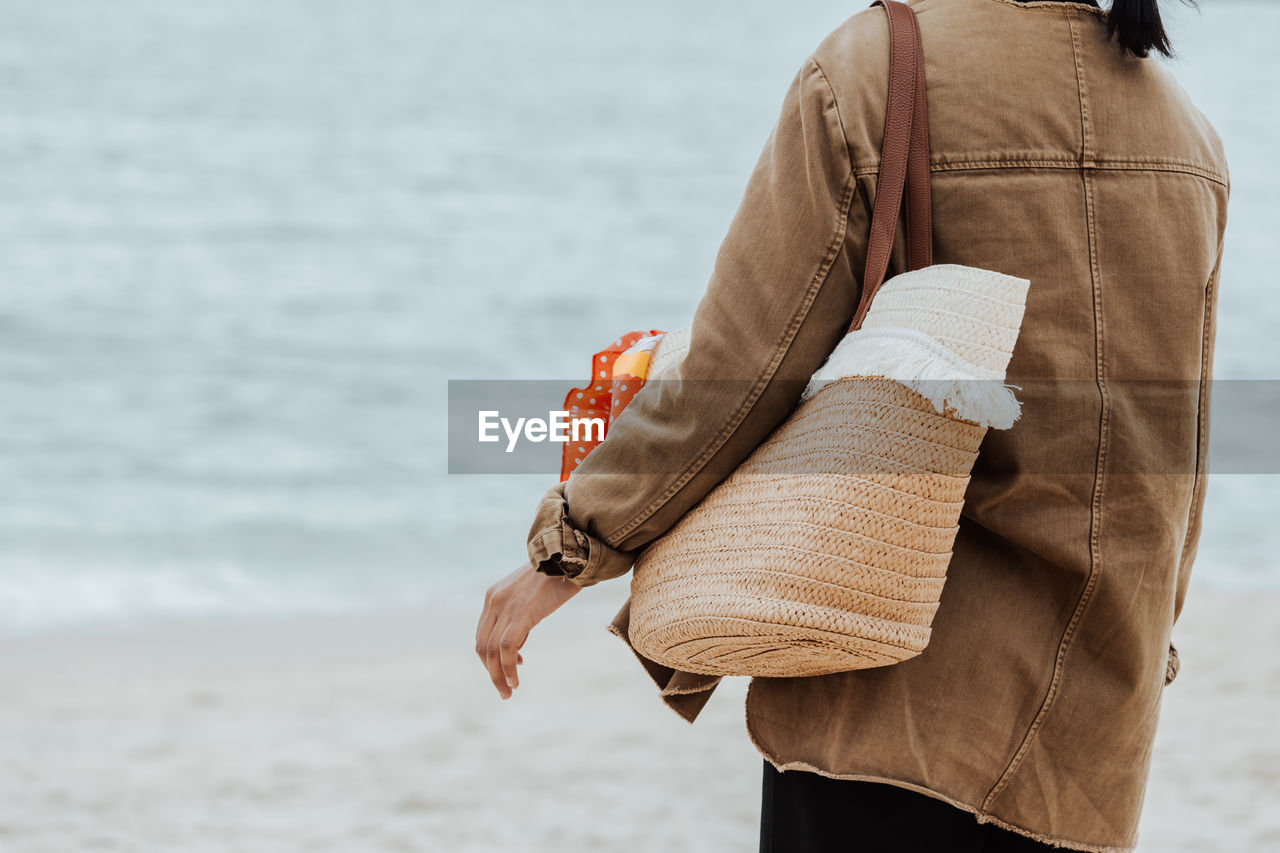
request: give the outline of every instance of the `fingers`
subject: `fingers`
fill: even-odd
[[[513,690],[518,686],[517,661],[519,650],[526,639],[531,626],[520,627],[512,623],[506,630],[500,639],[498,644],[500,656],[500,670],[505,683]]]
[[[503,699],[509,698],[518,684],[517,664],[522,660],[519,651],[528,634],[529,627],[499,619],[490,635],[486,647],[486,668],[495,687]]]
[[[511,691],[505,682],[505,677],[502,672],[500,644],[502,635],[505,630],[505,622],[501,618],[493,620],[482,642],[480,650],[483,663],[495,688],[503,699],[509,698]]]
[[[524,662],[520,650],[532,626],[523,619],[513,621],[520,608],[512,608],[503,594],[490,595],[486,605],[487,618],[482,620],[482,631],[478,632],[477,651],[484,663],[496,690],[503,699],[509,699],[518,683],[517,664]]]
[[[486,661],[487,641],[492,630],[496,617],[494,602],[494,593],[492,587],[485,593],[484,606],[477,625],[475,645],[475,650],[482,663]]]
[[[501,672],[501,659],[498,644],[506,623],[500,626],[499,622],[504,616],[504,595],[495,586],[486,591],[484,608],[477,626],[475,651],[488,672],[493,683],[502,698],[507,699],[511,693]]]
[[[475,649],[500,697],[508,700],[519,683],[517,667],[525,661],[520,651],[531,630],[546,614],[559,606],[565,596],[554,596],[548,601],[545,576],[537,575],[529,564],[525,563],[486,591],[485,602],[476,630]]]
[[[492,682],[502,699],[508,699],[512,694],[512,689],[506,682],[506,678],[503,671],[501,660],[501,634],[496,629],[487,640],[485,665]]]

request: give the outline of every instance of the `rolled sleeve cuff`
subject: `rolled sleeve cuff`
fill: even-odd
[[[567,505],[563,492],[564,484],[560,483],[548,490],[540,502],[530,531],[527,545],[530,561],[539,572],[553,576],[563,576],[579,586],[587,586],[627,573],[634,561],[634,553],[617,550],[574,526],[568,516]]]

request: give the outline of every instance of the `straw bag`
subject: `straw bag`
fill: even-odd
[[[709,675],[808,676],[897,663],[925,649],[943,586],[970,472],[987,428],[1009,428],[1021,409],[1003,378],[1022,322],[1028,281],[986,270],[952,265],[932,266],[928,132],[923,59],[917,22],[906,4],[877,0],[889,16],[891,68],[885,131],[862,294],[850,331],[811,380],[793,414],[727,478],[637,558],[632,579],[629,639],[639,653],[670,668]],[[882,284],[905,191],[909,270]],[[679,358],[688,336],[678,335],[659,343],[649,378],[660,378]]]

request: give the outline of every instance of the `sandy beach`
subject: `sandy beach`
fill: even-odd
[[[586,591],[536,631],[526,648],[521,687],[507,703],[499,700],[472,653],[474,613],[460,604],[429,611],[250,621],[219,620],[6,637],[0,657],[0,725],[5,773],[0,798],[0,849],[36,853],[88,850],[279,851],[745,851],[755,849],[761,761],[745,734],[742,704],[746,680],[725,681],[693,727],[665,708],[626,647],[602,628],[625,595],[625,583]],[[1195,591],[1176,632],[1183,668],[1166,697],[1139,847],[1143,851],[1260,851],[1280,849],[1280,745],[1273,722],[1280,717],[1279,596]]]
[[[70,0],[9,5],[1,47],[0,154],[3,160],[0,345],[0,675],[0,853],[658,853],[755,853],[762,760],[744,730],[745,678],[724,681],[692,727],[667,708],[627,647],[604,629],[628,593],[618,580],[586,590],[532,634],[515,698],[501,702],[472,651],[483,591],[520,559],[537,499],[556,475],[467,476],[448,473],[450,380],[521,381],[556,407],[598,349],[625,330],[688,326],[793,75],[826,34],[868,3],[679,2],[299,3]],[[1211,459],[1257,459],[1260,476],[1212,475],[1195,578],[1219,590],[1194,589],[1176,632],[1183,670],[1167,691],[1139,848],[1144,853],[1280,853],[1280,495],[1267,405],[1246,418],[1215,406]],[[1179,59],[1166,64],[1223,136],[1233,180],[1213,369],[1239,387],[1280,378],[1276,159],[1279,2],[1215,0],[1191,6],[1162,2]]]

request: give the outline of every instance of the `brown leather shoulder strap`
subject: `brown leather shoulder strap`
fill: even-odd
[[[850,329],[858,328],[887,272],[897,223],[905,194],[907,211],[908,269],[917,269],[932,264],[931,195],[929,173],[929,141],[923,53],[916,15],[907,5],[896,0],[875,0],[872,5],[881,5],[887,13],[890,39],[890,75],[880,166],[867,251],[861,298]]]
[[[918,66],[913,112],[912,131],[908,160],[905,201],[907,208],[908,271],[932,265],[932,237],[929,127],[926,92],[925,63],[918,22],[912,11],[911,20]]]

